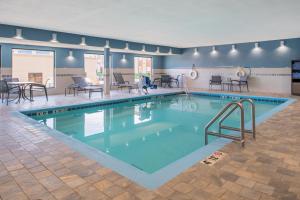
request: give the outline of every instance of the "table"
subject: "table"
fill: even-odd
[[[227,90],[230,91],[232,91],[232,82],[230,81],[225,81],[227,82],[222,82],[222,90],[224,91],[225,90],[225,86],[227,86]]]
[[[26,95],[26,87],[27,87],[33,84],[37,84],[38,83],[27,81],[23,81],[25,82],[9,82],[6,84],[14,86],[19,86],[21,91],[21,96],[20,96],[18,101],[20,102],[20,98],[24,98],[22,99],[32,101],[34,100],[32,98],[28,98]]]

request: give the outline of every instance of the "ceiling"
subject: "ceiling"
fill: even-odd
[[[131,41],[179,47],[189,47],[215,45],[247,42],[291,38],[300,37],[300,28],[299,24],[300,18],[300,0],[52,0],[48,1],[42,0],[0,0],[0,23],[14,25],[52,30],[93,36],[97,36]]]

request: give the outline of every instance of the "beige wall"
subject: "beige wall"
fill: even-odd
[[[252,68],[251,75],[249,79],[249,83],[250,91],[257,92],[276,93],[287,94],[291,94],[291,69],[287,67],[288,68]],[[192,80],[189,75],[191,69],[166,69],[162,71],[173,76],[180,74],[184,74],[187,78],[187,84],[190,89],[209,89],[209,80],[212,75],[221,75],[224,81],[228,78],[237,78],[235,74],[237,69],[235,68],[224,67],[224,68],[220,67],[216,68],[212,67],[210,68],[195,68],[198,72],[198,77],[196,80]]]
[[[288,68],[252,68],[252,74],[249,79],[249,83],[250,91],[257,92],[275,93],[286,94],[291,94],[291,80],[290,76],[291,72],[291,69],[287,67]],[[230,68],[226,67],[222,68],[197,68],[198,73],[199,75],[197,79],[193,80],[189,77],[190,69],[153,69],[153,79],[158,77],[162,74],[169,74],[175,77],[179,74],[185,74],[187,78],[187,84],[190,89],[208,89],[209,84],[209,80],[212,75],[221,75],[225,79],[230,77],[232,78],[236,78],[235,76],[236,68]],[[81,75],[85,76],[85,70],[82,68],[56,68],[56,88],[50,88],[49,91],[50,94],[64,94],[64,88],[73,82],[71,78],[74,75]],[[125,80],[131,82],[129,83],[134,83],[134,68],[113,68],[113,72],[121,72]],[[12,73],[10,68],[2,68],[2,74],[8,75]],[[111,77],[113,76],[111,73]]]

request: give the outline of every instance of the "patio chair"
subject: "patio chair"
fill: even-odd
[[[169,86],[167,87],[171,87],[172,77],[169,75],[161,75],[161,86],[162,88],[164,83],[165,84],[164,87]]]
[[[18,99],[18,102],[20,102],[21,92],[21,90],[19,86],[12,86],[8,85],[6,80],[0,80],[0,95],[2,103],[3,103],[5,94],[6,96],[6,105],[7,103],[7,106],[9,101],[14,101],[12,100]],[[10,98],[11,94],[17,94],[17,97],[13,99],[9,100]]]
[[[235,79],[231,80],[232,89],[234,86],[238,86],[241,93],[242,91],[242,87],[246,87],[247,88],[247,92],[249,92],[248,80],[248,76],[247,75],[239,77],[239,79],[237,80],[233,80]]]
[[[130,93],[132,89],[138,89],[138,85],[136,84],[130,84],[130,82],[129,81],[125,81],[122,74],[120,73],[118,73],[114,72],[113,75],[115,79],[116,83],[115,85],[122,90],[124,88],[128,88],[129,93]]]
[[[33,101],[33,92],[44,92],[46,99],[48,102],[48,97],[47,84],[49,80],[50,79],[47,79],[45,84],[37,83],[33,83],[29,85],[30,97],[30,101]]]
[[[222,77],[218,75],[216,76],[212,76],[209,82],[209,89],[212,89],[213,85],[216,85],[221,87],[222,89]]]
[[[177,88],[179,88],[179,79],[181,75],[177,75],[177,77],[175,78],[171,77],[171,84],[174,83],[176,84]]]
[[[100,92],[101,94],[102,99],[103,97],[103,87],[100,85],[93,85],[93,84],[88,82],[86,78],[82,76],[73,76],[72,78],[74,82],[73,88],[74,90],[74,96],[76,92],[82,91],[86,92],[87,90],[89,93],[89,98],[91,98],[92,93],[96,92]]]

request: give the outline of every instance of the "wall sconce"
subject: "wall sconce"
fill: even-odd
[[[218,51],[217,51],[215,46],[212,46],[212,49],[210,54],[212,55],[210,56],[214,56],[214,57],[218,55]]]
[[[280,45],[279,46],[276,50],[280,53],[281,53],[281,54],[289,51],[289,48],[285,45],[285,41],[281,40],[283,41],[280,41]]]
[[[85,46],[86,46],[85,37],[81,37],[81,41],[80,45]]]
[[[125,50],[129,50],[129,43],[126,43],[125,46],[124,50],[125,48]]]
[[[238,51],[236,49],[236,45],[233,44],[231,50],[232,51]]]
[[[216,47],[214,45],[212,48],[212,53],[215,53],[216,51]]]
[[[160,47],[157,47],[156,52],[157,53],[159,54],[160,52]]]
[[[109,40],[106,40],[106,44],[104,48],[110,48],[110,44]]]
[[[236,56],[238,53],[238,49],[237,51],[236,46],[234,43],[231,47],[231,49],[229,53],[230,56]]]
[[[194,56],[200,55],[199,54],[198,48],[195,48],[194,51]]]
[[[59,42],[57,40],[57,34],[56,33],[52,33],[52,37],[51,42],[55,43]]]
[[[70,60],[73,60],[74,58],[73,53],[74,52],[70,50],[69,53],[68,57],[66,57]]]
[[[23,39],[22,34],[22,29],[16,29],[16,33],[15,38],[18,39]]]
[[[124,53],[121,60],[122,63],[126,63],[127,62],[126,55]]]
[[[146,49],[145,45],[143,45],[142,50],[142,52],[146,52]]]
[[[252,52],[254,54],[260,54],[262,52],[262,48],[260,46],[258,42],[257,41],[254,45],[254,49],[253,47]]]

